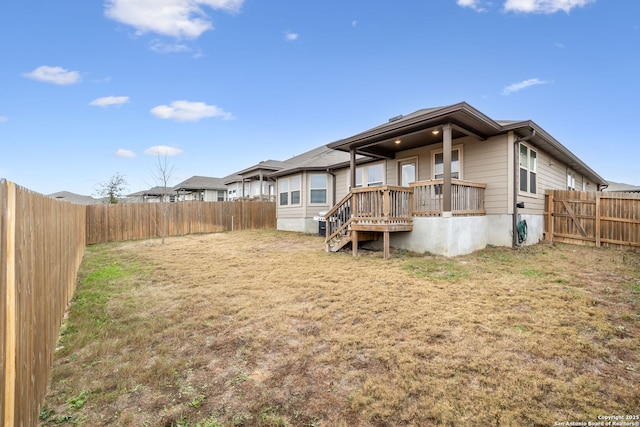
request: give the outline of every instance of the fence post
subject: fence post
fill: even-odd
[[[16,193],[15,184],[3,180],[6,192],[4,208],[1,213],[4,226],[1,235],[3,240],[0,244],[5,247],[6,256],[2,266],[5,271],[5,281],[4,285],[5,293],[2,299],[4,304],[5,320],[4,342],[5,348],[4,361],[4,394],[2,403],[4,410],[4,426],[11,427],[15,425],[15,396],[16,374],[16,339],[17,327],[16,323],[17,309],[15,269],[15,259]]]
[[[601,211],[600,213],[601,205],[601,196],[600,192],[596,192],[596,198],[595,217],[596,215],[595,222],[595,229],[596,247],[601,247]]]

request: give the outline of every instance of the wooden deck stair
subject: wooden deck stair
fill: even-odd
[[[384,237],[384,244],[385,258],[389,253],[389,232],[402,231],[411,231],[413,227],[410,212],[412,189],[399,187],[382,186],[374,188],[354,189],[324,216],[327,223],[325,244],[327,252],[336,252],[351,242],[354,255],[357,251],[359,242],[378,240],[381,233]]]

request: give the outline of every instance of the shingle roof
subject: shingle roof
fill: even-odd
[[[73,203],[85,205],[94,204],[98,204],[102,203],[102,199],[97,199],[90,196],[86,196],[66,191],[62,191],[54,193],[47,195],[50,197],[60,200],[68,201]]]
[[[180,183],[172,188],[177,191],[182,189],[187,190],[225,190],[226,188],[225,184],[222,178],[218,178],[201,176],[194,176]]]
[[[270,177],[276,177],[286,175],[297,172],[301,170],[324,170],[338,166],[342,166],[349,163],[350,158],[350,154],[342,151],[334,150],[325,145],[301,154],[284,161],[286,166],[278,171],[270,174]],[[365,157],[358,155],[356,159],[360,160],[365,159]]]
[[[640,192],[640,186],[633,185],[629,184],[613,182],[612,181],[608,181],[608,187],[602,191],[611,192]]]

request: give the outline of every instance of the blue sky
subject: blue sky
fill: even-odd
[[[158,152],[169,154],[168,162],[173,168],[171,185],[195,175],[222,177],[268,159],[282,160],[386,122],[391,117],[421,109],[465,101],[496,120],[533,120],[608,180],[640,185],[640,139],[636,125],[640,120],[640,2],[636,0],[340,0],[145,0],[63,1],[24,0],[1,2],[0,16],[0,176],[45,195],[64,190],[89,195],[116,173],[126,176],[129,193],[154,186]]]

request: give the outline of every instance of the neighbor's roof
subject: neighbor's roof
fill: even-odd
[[[602,191],[611,192],[640,192],[640,186],[633,185],[629,184],[613,182],[612,181],[608,181],[608,187]]]
[[[218,178],[201,176],[194,176],[180,183],[173,187],[174,191],[183,190],[227,190],[222,178]]]
[[[325,145],[322,146],[293,157],[285,161],[287,166],[276,172],[269,175],[271,177],[276,177],[293,174],[305,170],[320,170],[324,171],[328,169],[334,169],[348,166],[350,159],[350,154],[345,152],[332,149]],[[358,155],[357,162],[374,160],[364,156]]]
[[[353,150],[361,154],[386,158],[393,158],[396,152],[431,144],[441,142],[441,135],[433,135],[432,131],[440,129],[445,124],[451,124],[453,139],[465,136],[472,136],[482,140],[512,131],[519,137],[527,137],[535,131],[535,135],[527,142],[543,150],[564,163],[575,171],[602,185],[607,184],[605,180],[569,150],[533,121],[495,121],[465,102],[452,105],[420,110],[405,116],[392,117],[388,122],[350,137],[328,144],[329,148],[348,152]],[[400,140],[401,144],[396,144],[395,140]]]
[[[229,184],[242,181],[247,178],[251,178],[258,177],[262,171],[263,176],[267,176],[274,172],[279,170],[286,166],[285,162],[276,160],[265,160],[267,161],[262,161],[255,165],[235,173],[222,178],[224,184]]]
[[[154,196],[171,195],[176,194],[172,187],[155,186],[147,190],[144,190],[127,195],[127,197],[144,196]]]
[[[90,196],[86,196],[66,191],[55,192],[47,196],[53,198],[60,200],[68,201],[77,204],[86,205],[95,204],[99,204],[103,202],[101,199],[97,199]]]

